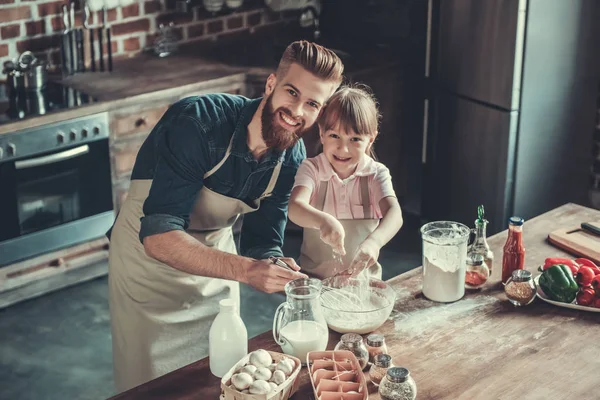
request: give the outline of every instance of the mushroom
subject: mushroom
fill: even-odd
[[[243,372],[247,373],[252,376],[253,376],[257,369],[257,367],[253,365],[250,364],[245,366],[238,372]]]
[[[267,367],[273,362],[271,355],[267,351],[263,349],[259,349],[251,353],[249,359],[249,363],[257,367]]]
[[[269,393],[272,389],[271,390],[271,386],[267,381],[261,380],[255,380],[251,385],[249,389],[250,394],[265,394]]]
[[[252,383],[253,383],[253,379],[252,376],[244,372],[243,372],[236,374],[231,377],[231,381],[235,388],[239,391],[249,388]]]
[[[276,370],[280,370],[283,371],[286,376],[289,376],[293,371],[295,366],[293,361],[292,360],[287,358],[284,358],[279,361],[277,365]]]
[[[272,375],[272,373],[268,368],[264,367],[261,367],[255,370],[253,377],[257,380],[262,380],[267,381],[271,379]]]
[[[274,371],[271,378],[271,382],[273,382],[278,385],[282,384],[286,379],[285,373],[281,370],[278,370]]]
[[[273,391],[277,390],[278,386],[276,383],[272,382],[267,382],[270,384],[271,388],[272,392]]]

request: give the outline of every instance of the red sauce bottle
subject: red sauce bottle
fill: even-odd
[[[522,238],[523,231],[522,230],[524,221],[523,218],[517,217],[511,217],[509,220],[508,237],[503,249],[502,272],[502,282],[504,285],[512,275],[512,272],[518,269],[524,269],[525,249]]]

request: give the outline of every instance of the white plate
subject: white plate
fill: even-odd
[[[537,286],[537,296],[542,300],[546,302],[557,306],[574,309],[592,312],[600,312],[600,308],[579,305],[574,303],[567,303],[555,301],[547,297],[539,285],[539,277],[542,275],[539,275],[534,278],[534,280]]]

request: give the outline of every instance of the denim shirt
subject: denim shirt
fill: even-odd
[[[282,152],[270,150],[257,162],[247,146],[247,127],[257,109],[261,99],[250,100],[242,96],[223,94],[211,94],[185,98],[172,105],[151,132],[138,153],[132,174],[131,180],[152,179],[151,189],[143,207],[139,237],[141,242],[147,236],[175,230],[186,230],[189,224],[190,214],[199,191],[205,185],[212,190],[225,196],[241,200],[249,204],[265,191],[277,162],[282,159],[282,167],[272,195],[262,200],[258,210],[245,215],[241,229],[240,246],[241,254],[257,259],[283,255],[281,248],[287,219],[287,207],[296,171],[306,156],[304,144],[300,140],[294,147]],[[233,134],[231,153],[222,166],[213,174],[204,180],[203,175],[223,159]]]

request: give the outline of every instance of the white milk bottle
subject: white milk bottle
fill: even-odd
[[[243,322],[238,313],[238,309],[237,302],[232,299],[224,299],[219,302],[220,307],[220,311],[210,328],[209,337],[209,358],[210,370],[212,374],[220,378],[224,375],[241,359],[248,354],[248,341],[247,330]]]

